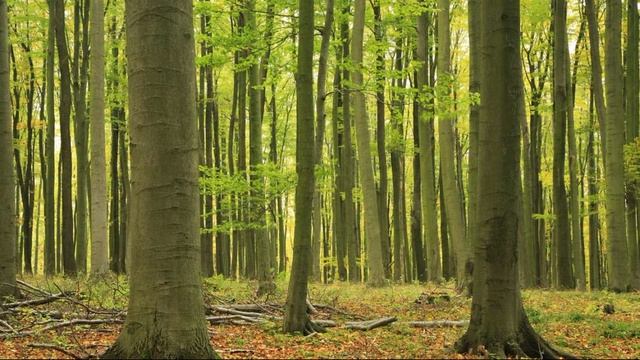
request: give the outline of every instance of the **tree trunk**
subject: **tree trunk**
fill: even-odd
[[[626,63],[627,70],[625,79],[626,111],[627,134],[626,143],[634,142],[638,136],[638,128],[640,120],[640,107],[639,100],[640,86],[638,50],[639,38],[638,4],[637,0],[628,0],[627,20],[628,32]],[[637,191],[629,186],[626,193],[627,203],[627,239],[629,252],[630,266],[630,284],[633,289],[640,289],[640,253],[638,248],[637,211]]]
[[[426,247],[427,271],[428,280],[438,282],[442,279],[442,273],[440,255],[440,243],[437,231],[437,220],[436,199],[434,157],[433,150],[434,146],[433,121],[433,115],[427,108],[426,100],[419,97],[419,123],[420,153],[420,168],[421,200],[424,234]],[[417,47],[417,59],[422,64],[417,73],[417,86],[421,93],[429,85],[428,52],[428,13],[424,12],[418,16],[417,32],[418,36]]]
[[[104,36],[104,0],[92,0],[91,9],[91,60],[91,80],[90,84],[91,100],[90,119],[91,123],[91,272],[95,274],[103,273],[108,271],[108,250],[107,227],[108,220],[107,209],[108,201],[106,179],[105,140],[104,115],[105,102],[104,95],[104,59],[105,55]]]
[[[66,34],[64,0],[54,0],[56,8],[55,15],[56,41],[58,49],[58,53],[60,72],[60,131],[61,145],[60,149],[61,165],[61,198],[62,224],[61,228],[62,234],[62,252],[63,256],[62,263],[65,275],[70,276],[75,276],[76,272],[76,265],[74,253],[74,244],[73,229],[74,225],[73,216],[72,191],[72,162],[70,124],[71,106],[72,101],[71,92],[71,78],[69,62],[69,53],[66,38]]]
[[[79,272],[85,273],[87,268],[87,252],[88,204],[89,155],[88,138],[89,125],[86,112],[86,96],[88,79],[89,57],[89,33],[88,28],[89,24],[90,0],[75,1],[74,20],[74,59],[72,65],[73,92],[75,109],[74,120],[74,134],[76,158],[77,162],[76,171],[76,206],[74,210],[76,214],[75,241],[76,265]]]
[[[310,264],[312,245],[312,208],[308,205],[313,201],[315,189],[314,166],[314,156],[317,155],[314,143],[314,113],[310,111],[297,111],[296,167],[298,178],[296,189],[294,244],[293,264],[287,299],[284,326],[284,331],[290,333],[300,332],[306,334],[316,332],[307,314],[307,296],[308,280],[311,270]],[[311,109],[313,105],[313,47],[314,1],[299,0],[299,17],[298,58],[296,79],[297,109]]]
[[[489,352],[489,356],[501,358],[512,357],[530,357],[557,358],[563,355],[555,351],[533,330],[528,321],[521,300],[518,275],[517,238],[518,226],[517,203],[520,197],[519,165],[520,159],[520,118],[524,103],[520,54],[520,2],[516,0],[502,0],[482,3],[482,64],[481,83],[482,105],[480,112],[479,143],[478,206],[478,237],[475,246],[473,299],[471,321],[467,332],[457,344],[457,349],[462,352],[475,351],[482,348]]]
[[[600,225],[598,211],[598,186],[597,165],[594,132],[593,130],[589,132],[587,149],[588,175],[588,194],[589,202],[588,206],[589,212],[589,251],[590,289],[595,290],[602,288],[601,274],[600,231]],[[589,126],[593,129],[595,124],[594,119],[594,102],[593,87],[590,91]]]
[[[218,356],[211,348],[203,311],[203,303],[199,272],[199,258],[198,155],[195,91],[195,59],[192,2],[188,0],[155,0],[151,2],[130,2],[126,3],[129,94],[131,117],[132,197],[130,223],[132,247],[130,274],[130,299],[126,323],[116,343],[104,354],[103,358],[213,358]],[[154,29],[152,37],[148,35],[149,29]]]
[[[567,16],[566,0],[554,0],[553,13],[554,50],[553,57],[553,81],[554,87],[553,96],[554,100],[553,139],[553,184],[554,226],[554,250],[556,255],[555,276],[558,286],[562,288],[574,288],[571,255],[571,238],[568,213],[567,196],[564,180],[565,172],[565,149],[567,120],[569,108],[569,103],[567,81],[567,62],[568,51],[566,22]]]
[[[352,64],[356,69],[352,71],[354,118],[358,155],[358,168],[363,197],[365,233],[366,239],[368,267],[369,274],[367,283],[372,286],[383,286],[385,281],[381,238],[378,205],[370,146],[371,140],[367,115],[365,94],[363,88],[363,45],[365,14],[365,0],[355,0],[351,56]]]
[[[54,85],[55,45],[55,7],[54,0],[48,0],[49,18],[48,24],[47,45],[46,84],[46,107],[47,117],[46,140],[45,144],[46,148],[46,166],[45,201],[44,211],[45,223],[44,258],[44,269],[47,276],[55,274],[56,257],[55,246],[56,231],[55,230],[55,122]]]
[[[378,204],[383,263],[386,278],[391,278],[391,257],[389,233],[388,202],[388,173],[386,156],[385,115],[385,56],[386,50],[383,46],[379,46],[376,52],[376,68],[375,72],[376,90],[376,131],[377,149],[379,173],[378,200]],[[374,19],[375,23],[374,28],[374,35],[375,39],[378,44],[384,44],[384,26],[381,11],[380,0],[375,0],[373,3]]]
[[[594,0],[585,0],[585,14],[587,18],[589,33],[589,43],[591,63],[591,81],[593,89],[596,111],[598,116],[601,151],[603,157],[604,163],[606,163],[607,143],[606,128],[606,118],[607,110],[605,104],[604,92],[602,83],[602,69],[600,55],[600,43],[598,15]]]
[[[583,291],[586,289],[586,283],[584,261],[584,246],[582,234],[582,219],[580,201],[580,192],[578,180],[578,171],[579,164],[574,115],[575,95],[575,87],[580,56],[580,49],[584,32],[584,22],[581,23],[574,53],[573,71],[569,71],[570,57],[568,53],[566,58],[567,64],[567,98],[568,102],[567,123],[567,132],[569,156],[570,192],[570,206],[571,216],[572,242],[571,246],[573,259],[573,264],[575,284],[578,290]]]
[[[421,190],[422,186],[420,152],[414,150],[413,163],[413,184],[412,207],[410,216],[411,220],[411,238],[413,250],[413,258],[416,265],[417,279],[421,282],[426,282],[428,279],[426,258],[424,254],[424,249],[422,225],[422,217]],[[414,148],[419,150],[421,141],[419,132],[420,124],[420,109],[419,100],[415,98],[413,104],[413,132]]]
[[[11,113],[9,54],[8,23],[7,0],[0,0],[0,300],[4,297],[17,294],[16,281],[16,259],[15,255],[16,241],[15,174],[13,167],[13,143]]]
[[[391,157],[392,187],[393,249],[393,278],[395,282],[401,281],[404,267],[404,253],[410,250],[404,247],[405,240],[407,236],[406,231],[406,215],[404,211],[405,194],[403,186],[404,182],[404,142],[399,142],[390,145]],[[405,96],[401,93],[405,86],[405,77],[403,74],[403,40],[400,36],[396,41],[394,69],[397,73],[397,77],[393,79],[394,85],[392,94],[391,119],[391,127],[394,138],[401,139],[404,134],[404,128],[403,124],[405,109]],[[420,245],[420,256],[422,259],[422,248]],[[418,272],[424,273],[424,267]],[[424,266],[424,262],[420,264]]]
[[[341,167],[344,178],[344,186],[341,193],[344,193],[344,228],[345,236],[344,240],[347,245],[347,253],[349,280],[352,282],[358,282],[361,278],[361,272],[357,262],[359,255],[359,251],[356,234],[356,219],[355,206],[353,196],[353,191],[355,184],[354,167],[354,160],[352,140],[351,111],[351,90],[348,85],[351,80],[351,74],[348,66],[350,54],[349,28],[350,0],[344,0],[341,2],[342,12],[342,22],[340,25],[340,36],[342,47],[341,58],[342,80],[341,84],[342,104],[343,151],[341,160]]]
[[[327,0],[326,7],[325,21],[322,31],[322,36],[317,77],[317,90],[315,108],[317,125],[316,129],[314,145],[314,156],[315,166],[322,166],[323,156],[323,146],[325,135],[326,122],[325,115],[326,91],[326,85],[328,66],[329,47],[332,33],[333,24],[334,0]],[[313,197],[313,226],[311,267],[312,273],[312,278],[316,281],[320,280],[320,255],[322,208],[321,193],[319,188],[316,188]]]
[[[622,19],[622,6],[620,0],[606,0],[606,32],[605,43],[606,51],[605,80],[607,104],[606,123],[606,143],[605,170],[606,192],[607,226],[607,260],[609,280],[608,285],[609,289],[616,292],[627,291],[630,285],[628,251],[626,234],[625,217],[624,160],[623,150],[624,140],[624,108],[623,77],[621,53]]]
[[[462,197],[457,182],[456,175],[454,121],[451,115],[455,111],[449,107],[451,100],[443,100],[438,107],[439,115],[439,123],[440,159],[444,200],[448,213],[447,219],[451,235],[451,242],[456,260],[456,278],[459,287],[464,288],[468,287],[472,268],[468,245],[466,241],[466,229],[462,204]],[[438,79],[445,83],[437,86],[447,92],[439,96],[451,97],[451,86],[449,82],[453,80],[450,63],[450,29],[449,18],[450,0],[438,0],[438,62],[437,66],[439,74]]]

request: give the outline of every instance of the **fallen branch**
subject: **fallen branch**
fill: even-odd
[[[435,321],[416,321],[408,322],[408,326],[416,328],[436,328],[459,327],[463,327],[469,324],[468,320],[455,321],[445,320],[439,320]]]
[[[364,331],[368,331],[376,328],[388,325],[397,321],[397,317],[388,317],[372,320],[367,321],[351,322],[347,322],[344,328]]]
[[[45,298],[39,299],[34,299],[25,301],[9,303],[4,304],[3,306],[10,309],[14,308],[41,305],[51,303],[66,297],[65,293],[58,293],[60,294],[55,294]]]
[[[72,319],[72,320],[50,325],[43,328],[38,332],[48,331],[60,328],[65,327],[80,325],[86,325],[109,324],[121,324],[125,321],[121,319]]]
[[[337,323],[335,321],[331,320],[323,320],[317,319],[319,320],[312,320],[312,322],[318,325],[326,328],[329,327],[337,327]]]
[[[241,315],[226,315],[224,316],[210,316],[206,318],[209,323],[214,324],[218,324],[240,320],[250,323],[259,323],[265,320],[259,318],[253,317],[249,317]]]
[[[53,344],[35,343],[28,344],[28,346],[32,348],[36,348],[54,350],[62,353],[73,358],[74,359],[81,359],[83,358],[79,356],[68,350],[67,350],[60,346]]]

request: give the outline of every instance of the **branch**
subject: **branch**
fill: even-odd
[[[368,331],[373,329],[391,324],[397,321],[397,317],[388,317],[368,321],[352,322],[347,322],[345,325],[346,328],[351,329],[364,331]]]
[[[62,353],[73,358],[74,359],[81,359],[83,358],[79,356],[70,351],[67,350],[60,346],[53,344],[36,343],[35,343],[28,344],[28,347],[35,348],[54,350]]]

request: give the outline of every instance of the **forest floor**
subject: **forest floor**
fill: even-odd
[[[210,315],[218,315],[217,320],[231,316],[215,313],[239,304],[259,304],[265,311],[257,321],[230,320],[209,327],[213,346],[223,358],[423,358],[463,357],[452,352],[452,346],[465,330],[466,326],[422,329],[410,327],[409,321],[451,320],[465,320],[469,319],[470,299],[457,295],[452,285],[400,285],[377,289],[347,284],[311,285],[310,298],[318,311],[312,318],[336,321],[336,326],[324,333],[306,337],[281,334],[282,305],[285,300],[286,278],[279,279],[277,293],[267,298],[256,299],[254,295],[255,284],[214,278],[206,280],[205,299]],[[22,287],[25,299],[16,299],[11,308],[0,309],[0,358],[94,358],[114,342],[119,332],[126,307],[127,284],[124,278],[110,277],[99,280],[46,279],[39,277],[27,277]],[[640,293],[616,294],[605,292],[590,292],[527,290],[523,295],[526,310],[533,325],[547,340],[583,358],[640,358]],[[345,328],[345,322],[375,319],[383,317],[397,317],[397,322],[365,332]],[[614,306],[614,314],[606,314],[603,307],[610,304]],[[48,303],[38,305],[24,302],[45,299]]]

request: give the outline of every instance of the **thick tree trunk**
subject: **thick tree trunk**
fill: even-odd
[[[606,123],[606,143],[605,170],[606,192],[607,226],[607,260],[609,280],[608,287],[613,291],[627,291],[630,284],[628,250],[626,234],[625,216],[624,161],[623,157],[624,134],[624,105],[622,61],[621,57],[622,17],[622,6],[620,0],[606,0],[606,34],[605,39],[606,51],[605,80],[607,104]]]
[[[126,3],[127,43],[131,121],[132,191],[130,224],[132,244],[131,248],[130,299],[126,323],[116,343],[104,354],[104,358],[213,358],[217,356],[211,348],[203,311],[203,303],[199,272],[198,150],[195,93],[195,59],[192,0],[156,0]]]
[[[479,134],[478,238],[475,245],[472,316],[468,331],[456,345],[460,352],[476,351],[482,347],[492,356],[500,358],[513,357],[557,358],[563,355],[555,351],[538,336],[529,324],[522,305],[518,277],[517,234],[519,226],[516,205],[520,197],[519,165],[520,159],[520,114],[525,105],[521,78],[520,47],[520,2],[516,0],[501,0],[482,3],[482,65],[481,88],[482,100]]]
[[[104,58],[105,54],[104,35],[104,0],[92,0],[90,17],[91,25],[91,79],[90,83],[91,101],[90,117],[91,133],[91,272],[95,274],[103,273],[108,271],[108,249],[107,226],[108,220],[107,207],[108,199],[107,195],[105,146],[104,110],[105,106],[104,91]]]
[[[420,153],[420,168],[421,200],[424,234],[424,242],[426,247],[427,271],[428,280],[438,282],[442,279],[442,273],[440,255],[440,243],[437,230],[437,220],[434,157],[433,150],[435,141],[433,131],[433,115],[427,108],[426,99],[419,99],[419,123]],[[417,48],[417,59],[422,64],[417,73],[417,86],[420,92],[426,91],[426,87],[429,85],[428,52],[428,14],[424,12],[418,16],[417,31],[418,35]]]
[[[16,241],[15,174],[13,168],[13,142],[11,113],[9,56],[8,21],[7,0],[0,0],[0,298],[16,294],[16,259],[15,255]]]
[[[365,0],[355,0],[351,56],[352,64],[356,69],[352,71],[354,118],[358,155],[358,162],[359,176],[363,195],[364,221],[367,251],[368,284],[372,286],[383,286],[385,282],[382,248],[380,229],[378,205],[370,145],[371,139],[366,108],[366,100],[363,88],[363,45],[365,14]]]
[[[469,143],[468,166],[468,203],[467,220],[468,224],[467,233],[467,243],[472,250],[477,238],[477,220],[478,196],[477,192],[478,184],[478,153],[479,149],[478,136],[480,109],[479,104],[471,103],[469,111]],[[475,95],[479,95],[480,87],[481,64],[480,61],[480,48],[481,16],[480,12],[481,0],[468,0],[469,54],[469,92]]]

